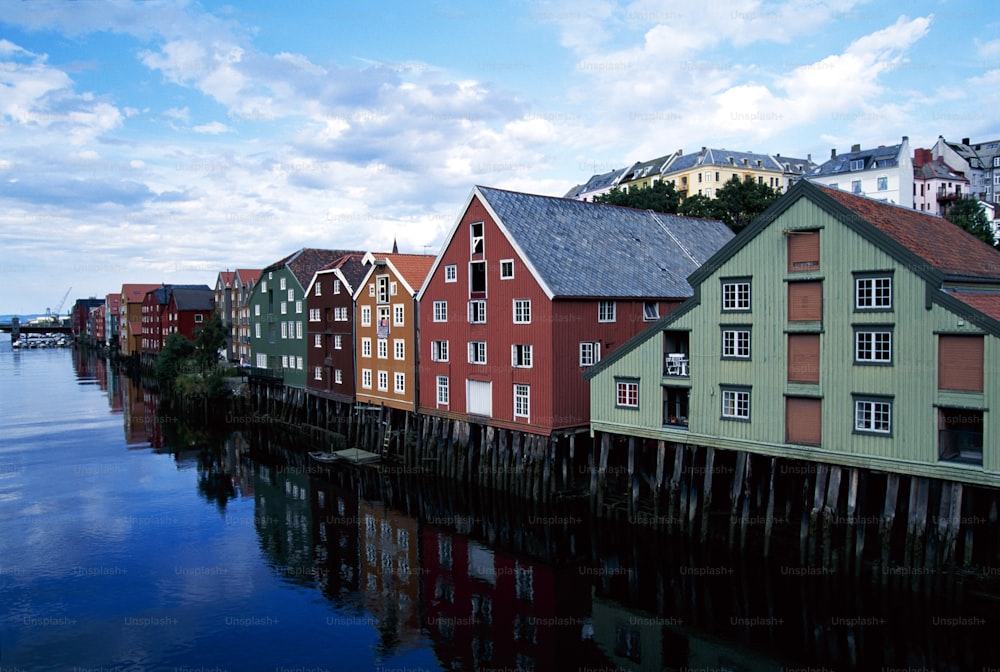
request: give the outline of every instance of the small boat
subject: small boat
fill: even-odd
[[[309,456],[314,460],[321,463],[327,464],[339,461],[340,456],[335,453],[322,451],[309,452]]]

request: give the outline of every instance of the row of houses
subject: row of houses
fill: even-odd
[[[475,186],[437,256],[336,249],[302,249],[260,270],[248,272],[229,312],[246,318],[233,325],[234,342],[245,365],[314,395],[365,407],[385,407],[546,436],[585,431],[674,442],[993,485],[1000,484],[1000,426],[988,413],[1000,396],[1000,253],[938,216],[802,179],[738,237],[719,222]],[[176,302],[188,288],[126,285],[121,292],[123,348],[154,348],[172,327],[163,327],[162,316],[184,312]],[[132,313],[130,298],[142,294],[144,308],[165,304],[163,312]],[[216,291],[239,274],[220,276]]]
[[[648,187],[659,181],[673,182],[682,198],[697,193],[713,199],[724,184],[731,179],[751,180],[786,192],[799,178],[944,217],[954,203],[964,198],[975,198],[984,204],[991,219],[996,216],[995,205],[1000,199],[1000,140],[972,143],[968,137],[959,142],[949,142],[941,135],[932,147],[911,149],[907,135],[899,143],[863,149],[860,144],[853,145],[849,152],[838,153],[834,147],[829,160],[817,165],[810,155],[803,159],[703,147],[699,152],[686,154],[679,150],[671,154],[592,176],[585,184],[574,187],[565,196],[582,200],[590,200],[615,188],[626,190]]]

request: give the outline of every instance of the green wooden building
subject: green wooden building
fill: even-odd
[[[688,278],[695,292],[692,298],[585,373],[591,382],[591,432],[638,437],[992,486],[1000,484],[1000,253],[939,217],[802,181]]]
[[[306,388],[308,362],[307,357],[308,314],[305,292],[317,271],[351,251],[303,248],[263,269],[249,301],[250,313],[250,364],[255,368],[281,377],[287,387]]]

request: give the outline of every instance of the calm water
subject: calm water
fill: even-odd
[[[302,459],[302,450],[255,426],[222,437],[194,432],[157,410],[156,400],[130,381],[113,374],[103,362],[64,350],[11,351],[8,336],[0,340],[0,670],[370,670],[406,672],[441,670],[822,670],[980,670],[1000,663],[995,599],[974,589],[914,590],[907,584],[879,588],[870,581],[811,575],[793,561],[760,563],[718,549],[592,522],[585,513],[571,508],[540,511],[507,498],[391,473],[349,469],[320,473]]]

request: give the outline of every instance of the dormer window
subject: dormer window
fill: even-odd
[[[484,250],[484,222],[473,222],[470,227],[471,241],[471,255],[483,254]]]
[[[856,159],[850,161],[850,165],[849,169],[852,171],[859,171],[864,169],[864,163],[865,163],[863,159]]]

